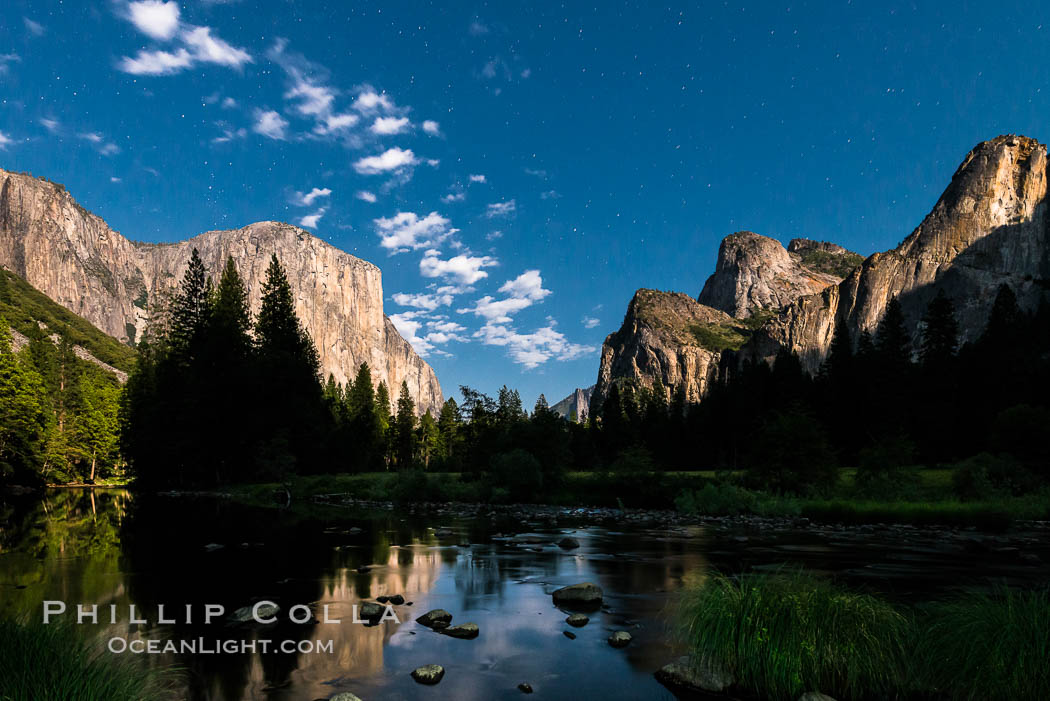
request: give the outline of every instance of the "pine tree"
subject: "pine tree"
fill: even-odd
[[[904,315],[898,298],[893,298],[887,306],[886,311],[877,331],[875,341],[876,351],[882,364],[887,368],[893,370],[900,369],[910,364],[911,352],[910,340],[905,327]]]
[[[388,467],[391,457],[390,452],[392,444],[393,424],[393,418],[391,412],[391,405],[388,387],[384,381],[380,381],[376,389],[375,408],[377,444],[377,451]]]
[[[458,406],[454,398],[450,398],[443,403],[438,420],[438,428],[441,441],[440,451],[443,458],[448,459],[457,454],[456,446],[459,430],[460,419]]]
[[[169,337],[172,349],[178,361],[185,363],[192,359],[205,332],[209,314],[209,281],[198,251],[195,247],[191,254],[191,260],[173,300],[170,315],[170,328]]]
[[[922,336],[919,357],[924,368],[928,371],[948,365],[954,357],[958,346],[958,324],[955,317],[953,302],[940,290],[928,306],[923,321]]]
[[[27,360],[15,355],[12,348],[13,340],[6,320],[0,315],[0,480],[23,479],[37,480],[42,463],[46,437],[47,415],[42,404],[43,383],[39,375]]]
[[[252,350],[251,330],[252,324],[248,291],[238,271],[231,255],[225,264],[210,312],[208,333],[213,344],[223,348],[226,362],[244,361]]]
[[[425,469],[429,469],[431,460],[438,453],[440,445],[440,434],[437,423],[428,409],[420,419],[419,423],[417,440],[419,447],[420,459]]]
[[[414,465],[416,416],[414,403],[409,393],[407,382],[403,381],[401,386],[394,425],[394,448],[397,467],[401,470],[409,469]]]

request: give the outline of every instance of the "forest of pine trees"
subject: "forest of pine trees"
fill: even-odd
[[[13,354],[6,323],[0,322],[0,467],[7,478],[19,471],[57,481],[98,479],[118,472],[126,462],[139,483],[149,488],[182,488],[283,480],[294,474],[430,471],[460,473],[462,481],[486,484],[502,498],[532,498],[557,492],[571,471],[595,472],[638,482],[653,471],[730,470],[752,487],[783,493],[819,492],[835,483],[840,466],[857,466],[857,483],[875,493],[907,483],[909,467],[958,465],[956,491],[1025,493],[1046,481],[1050,450],[1043,438],[1050,427],[1050,307],[1024,313],[1008,285],[1000,288],[984,333],[962,348],[952,300],[939,293],[928,305],[915,349],[898,300],[892,300],[875,334],[851,338],[844,325],[836,330],[828,358],[817,376],[807,374],[796,356],[782,350],[773,363],[738,363],[727,356],[719,381],[700,405],[690,406],[658,384],[648,389],[629,382],[615,383],[586,424],[563,420],[540,397],[530,414],[517,392],[504,386],[495,398],[462,386],[460,401],[448,398],[437,415],[418,414],[407,387],[376,383],[366,363],[346,385],[319,376],[318,352],[296,316],[289,283],[276,256],[268,264],[258,315],[251,315],[248,291],[231,258],[219,272],[217,285],[195,250],[186,273],[170,302],[155,308],[138,350],[137,365],[122,394],[112,376],[75,358],[68,342],[53,343],[41,332],[21,353]]]

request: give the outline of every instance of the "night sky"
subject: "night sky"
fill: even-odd
[[[285,220],[383,268],[386,312],[435,369],[447,396],[465,383],[492,394],[503,383],[520,389],[528,407],[542,391],[552,402],[595,381],[602,339],[618,328],[633,290],[645,286],[697,295],[713,266],[721,237],[745,228],[786,241],[799,236],[837,242],[865,255],[895,246],[928,212],[970,147],[1004,132],[1050,139],[1050,8],[1039,3],[590,3],[161,2],[62,2],[6,0],[0,23],[0,166],[60,181],[84,205],[132,240],[169,241],[267,219]]]

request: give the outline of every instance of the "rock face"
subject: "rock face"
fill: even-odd
[[[802,296],[812,294],[841,281],[843,276],[834,274],[837,262],[859,264],[861,257],[837,245],[798,239],[792,241],[789,249],[785,249],[777,240],[745,231],[729,235],[721,242],[715,273],[708,278],[698,298],[699,302],[739,318],[746,318],[758,310],[779,308]]]
[[[650,388],[659,380],[671,397],[680,392],[688,402],[698,402],[723,369],[746,358],[770,361],[783,346],[798,354],[807,370],[815,374],[826,357],[838,320],[842,320],[855,342],[863,332],[874,333],[891,299],[899,299],[908,326],[917,342],[926,306],[941,289],[954,301],[961,342],[972,340],[982,332],[999,285],[1010,284],[1023,308],[1034,310],[1050,285],[1050,225],[1048,221],[1046,147],[1024,136],[1001,136],[976,146],[966,157],[932,211],[905,241],[889,252],[874,254],[865,260],[835,244],[794,239],[785,250],[777,241],[748,232],[733,234],[721,244],[716,272],[708,279],[697,303],[682,294],[640,289],[631,302],[622,329],[605,339],[595,396],[600,402],[613,383],[625,379]]]
[[[554,412],[565,418],[570,419],[575,416],[577,422],[581,423],[585,423],[589,415],[590,402],[595,388],[593,384],[591,387],[584,389],[580,388],[576,388],[573,393],[561,400],[551,407]]]
[[[721,350],[705,342],[704,331],[719,331],[733,320],[727,313],[699,303],[685,294],[642,289],[637,291],[630,303],[621,329],[607,337],[603,345],[600,368],[593,401],[597,403],[603,401],[614,381],[622,379],[634,380],[644,387],[652,388],[658,379],[670,396],[680,392],[687,402],[697,402],[706,392],[709,384],[716,379]]]
[[[231,231],[212,231],[176,244],[146,244],[134,242],[111,230],[102,219],[84,210],[61,186],[42,179],[0,170],[0,262],[51,298],[121,341],[133,342],[141,337],[148,317],[147,309],[170,296],[186,269],[192,248],[197,248],[207,269],[216,278],[228,255],[233,257],[250,292],[253,312],[258,311],[264,274],[271,254],[276,254],[284,267],[296,299],[296,311],[317,346],[324,374],[332,373],[340,383],[352,379],[360,363],[368,362],[375,382],[386,381],[393,396],[404,380],[420,411],[440,409],[443,397],[434,371],[414,351],[384,314],[381,274],[377,267],[339,250],[299,228],[276,222],[261,222]]]
[[[783,345],[798,353],[809,371],[816,371],[827,355],[837,320],[842,319],[855,341],[862,332],[874,332],[890,300],[897,297],[917,341],[924,309],[940,289],[954,300],[962,343],[973,339],[982,332],[1000,283],[1010,284],[1023,308],[1035,308],[1050,277],[1050,245],[1047,216],[1047,165],[1046,146],[1022,136],[1001,136],[976,146],[966,157],[932,211],[912,233],[892,251],[873,254],[839,284],[791,303],[760,329],[744,352],[752,357],[769,358]]]

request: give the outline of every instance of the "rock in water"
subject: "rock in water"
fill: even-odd
[[[296,312],[319,352],[322,377],[330,373],[343,385],[353,379],[362,361],[369,364],[374,382],[384,381],[393,392],[405,381],[420,413],[429,409],[436,415],[443,403],[441,388],[431,367],[417,355],[384,314],[381,274],[379,268],[330,245],[301,228],[278,222],[259,222],[235,230],[207,232],[184,242],[158,245],[133,242],[109,228],[103,220],[82,208],[60,184],[0,169],[0,262],[52,299],[119,340],[134,343],[141,339],[150,307],[175,290],[188,265],[191,251],[195,246],[213,279],[217,279],[228,256],[232,256],[248,290],[253,314],[258,314],[263,277],[271,254],[276,254],[285,270],[295,298]]]
[[[334,695],[327,700],[329,701],[362,701],[359,697],[349,692],[344,692]]]
[[[683,656],[676,661],[665,666],[655,672],[656,679],[668,687],[696,691],[716,693],[722,693],[735,683],[734,676],[720,665],[711,663],[705,660],[696,665],[688,656]]]
[[[584,627],[589,621],[589,617],[580,613],[575,613],[570,615],[566,618],[566,622],[570,625],[576,627]]]
[[[819,692],[807,692],[799,697],[798,701],[836,701],[834,698]]]
[[[610,645],[615,648],[622,648],[627,646],[632,640],[632,636],[627,631],[616,631],[607,639],[609,644]]]
[[[405,600],[403,596],[399,594],[395,594],[389,598],[389,603],[395,605],[399,606],[404,604]]]
[[[524,682],[519,684],[517,688],[524,694],[529,694],[533,693],[533,689],[530,684]]]
[[[378,603],[370,602],[366,602],[358,605],[358,618],[372,622],[380,619],[386,611],[386,607]]]
[[[577,636],[573,633],[570,631],[563,631],[563,635],[567,638],[571,640],[575,640]]]
[[[580,547],[580,543],[574,538],[566,536],[557,542],[558,546],[563,549],[575,549]]]
[[[434,609],[423,614],[416,619],[416,622],[427,627],[434,628],[436,623],[443,623],[445,628],[449,625],[453,617],[449,612],[443,609]]]
[[[254,623],[253,611],[254,605],[238,608],[228,616],[227,622],[231,624],[237,624]],[[268,603],[260,606],[257,612],[259,620],[266,619],[276,616],[280,611],[280,607],[275,604]]]
[[[445,671],[442,666],[434,664],[430,664],[415,669],[411,673],[412,678],[419,683],[430,685],[437,684],[443,678]]]
[[[585,608],[598,608],[601,604],[603,597],[603,590],[598,585],[588,582],[563,587],[552,593],[553,603],[558,606]]]
[[[473,639],[479,636],[479,627],[473,623],[466,623],[448,627],[441,630],[442,633],[451,637],[463,639]]]

